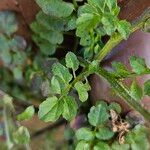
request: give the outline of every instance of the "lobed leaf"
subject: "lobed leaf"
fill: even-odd
[[[114,135],[114,132],[109,129],[110,128],[104,127],[103,128],[99,128],[98,132],[96,132],[96,137],[100,140],[107,140],[111,139]]]
[[[108,107],[110,111],[111,109],[115,111],[119,114],[121,113],[121,107],[118,103],[114,102],[110,103],[110,105]]]
[[[92,141],[94,139],[94,135],[93,130],[92,132],[90,128],[83,127],[83,128],[78,129],[76,133],[77,140],[79,140]]]
[[[130,58],[130,64],[134,72],[138,74],[143,74],[147,72],[148,71],[150,70],[147,68],[147,67],[144,59],[139,57],[133,56]]]
[[[66,60],[66,65],[68,68],[72,68],[75,72],[77,70],[79,66],[79,62],[75,54],[71,52],[68,52],[66,55],[65,62]]]
[[[79,142],[76,147],[75,150],[90,150],[90,144],[87,142],[83,140]]]
[[[55,63],[52,68],[52,71],[54,75],[59,77],[65,82],[63,83],[68,83],[72,80],[72,76],[67,68],[63,66],[63,65],[59,63]]]
[[[114,62],[113,61],[112,66],[115,70],[117,74],[118,75],[125,76],[129,74],[129,72],[126,67],[125,65],[120,62]]]
[[[131,24],[125,20],[122,20],[118,22],[117,31],[118,29],[118,31],[124,39],[127,39],[129,35],[131,32]]]
[[[88,92],[86,92],[90,90],[90,85],[87,83],[84,84],[80,81],[78,81],[74,86],[78,93],[79,97],[79,99],[83,102],[85,102],[88,98]]]
[[[77,109],[78,107],[76,102],[74,98],[70,96],[67,96],[63,98],[63,114],[62,112],[63,117],[67,120],[72,120],[74,117],[75,119],[75,117],[77,113]]]
[[[99,149],[106,150],[111,150],[111,149],[107,143],[101,141],[99,142],[94,146],[93,150],[101,150]]]
[[[88,114],[88,119],[90,124],[94,126],[98,126],[105,123],[107,120],[108,122],[109,114],[110,113],[108,113],[106,108],[102,106],[105,106],[101,104],[99,104],[99,105],[91,107],[90,112]]]

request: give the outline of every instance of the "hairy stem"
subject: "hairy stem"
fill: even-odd
[[[145,119],[148,119],[146,120],[150,121],[150,112],[149,112],[141,106],[142,105],[133,98],[128,90],[128,89],[125,88],[121,82],[120,82],[116,79],[111,76],[111,74],[102,68],[100,67],[98,71],[97,72],[98,75],[104,78],[108,81],[111,86],[121,98],[123,98],[126,103],[131,107],[143,115]]]
[[[123,38],[119,33],[115,33],[115,34],[111,36],[109,40],[100,52],[95,56],[94,60],[98,60],[100,63],[104,58],[105,57],[106,57],[108,53],[110,53],[111,50],[120,43],[123,39]],[[133,27],[131,33],[132,33],[139,29],[143,27],[144,23],[145,22],[141,22],[139,23]]]
[[[97,71],[96,72],[97,74],[105,78],[116,91],[117,94],[130,106],[140,113],[149,121],[150,121],[150,113],[145,109],[133,98],[131,96],[129,92],[122,84],[118,82],[118,80],[113,77],[105,70],[101,68]],[[94,60],[98,60],[96,61],[101,62],[106,55],[116,46],[120,43],[123,39],[120,34],[116,33],[115,35],[110,38],[110,39],[103,48],[94,59]],[[85,77],[89,76],[89,75],[94,73],[93,71],[89,71],[88,69],[89,67],[89,63],[85,61],[83,61],[85,67],[83,71],[68,85],[63,93],[60,97],[59,99],[61,100],[64,96],[68,94],[68,93],[74,85],[77,82],[84,79]],[[144,21],[140,22],[132,28],[132,33],[137,30],[143,27]]]

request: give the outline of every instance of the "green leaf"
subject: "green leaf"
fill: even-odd
[[[145,150],[149,150],[150,146],[150,143],[149,145],[147,134],[144,128],[143,127],[143,126],[138,125],[133,129],[132,130],[132,131],[127,134],[125,138],[126,142],[130,144],[131,145],[131,149],[134,150],[141,150],[141,149]]]
[[[78,81],[74,86],[78,93],[79,97],[79,99],[83,102],[85,102],[88,98],[88,92],[86,92],[90,90],[90,85],[87,83],[84,84],[80,81]]]
[[[111,109],[115,111],[119,114],[121,113],[121,107],[118,103],[114,102],[112,102],[108,107],[110,111]]]
[[[54,45],[50,43],[49,42],[49,41],[41,39],[41,38],[36,35],[32,35],[32,37],[35,42],[39,47],[41,52],[45,55],[51,55],[55,53],[56,49],[56,45]]]
[[[136,81],[133,81],[130,89],[131,94],[133,97],[134,98],[137,100],[141,100],[143,95],[143,91],[141,87],[138,85]]]
[[[2,51],[0,54],[0,56],[5,65],[9,65],[11,63],[12,59],[12,58],[11,54],[9,50],[4,50],[6,51]]]
[[[13,138],[16,144],[22,144],[20,145],[25,144],[29,143],[30,139],[30,135],[28,129],[26,127],[20,126],[22,127],[19,127],[17,131],[13,133]]]
[[[6,37],[5,35],[1,34],[0,35],[0,46],[1,44],[0,49],[1,53],[3,51],[9,51],[9,43],[8,45],[9,41]]]
[[[106,4],[108,7],[111,13],[112,9],[115,9],[117,6],[117,1],[115,0],[106,0]]]
[[[115,31],[116,30],[116,26],[117,18],[114,16],[110,14],[103,16],[101,20],[101,21],[103,25],[104,30],[105,30],[108,35],[112,35]]]
[[[98,142],[94,147],[94,150],[111,150],[111,149],[107,143],[102,142]]]
[[[93,14],[85,13],[81,15],[77,20],[77,28],[76,35],[80,37],[84,36],[85,34],[86,33],[87,33],[92,29],[95,27],[96,27],[96,25],[99,21],[98,16],[97,16]]]
[[[99,66],[99,62],[96,60],[95,60],[91,62],[89,66],[89,70],[94,72],[98,70]]]
[[[98,11],[99,9],[103,12],[104,11],[106,0],[88,0],[88,2],[91,6],[96,8]]]
[[[53,122],[57,120],[60,116],[62,113],[62,108],[63,110],[62,105],[62,101],[59,101],[57,97],[53,96],[54,97],[50,97],[48,98],[40,104],[39,109],[38,115],[40,119],[46,122],[50,121],[54,121]]]
[[[129,35],[131,32],[131,24],[128,22],[124,20],[122,20],[118,22],[117,29],[118,31],[124,39],[127,39]]]
[[[133,56],[130,58],[130,64],[134,72],[138,74],[143,74],[147,72],[148,71],[150,70],[147,68],[147,67],[144,59],[139,57]]]
[[[57,78],[58,77],[53,76],[51,80],[51,87],[53,92],[59,94],[61,94],[61,86]]]
[[[90,144],[88,142],[84,141],[80,141],[77,145],[75,149],[76,150],[90,150]]]
[[[68,69],[61,64],[59,63],[55,63],[52,68],[52,71],[54,75],[60,77],[65,83],[69,83],[72,79],[72,75],[70,73]]]
[[[118,75],[125,76],[129,74],[129,72],[126,67],[125,65],[120,62],[114,62],[113,61],[112,66],[115,70],[117,74]]]
[[[26,108],[25,111],[17,116],[17,120],[21,121],[25,120],[28,120],[32,118],[35,112],[35,110],[33,106],[30,106]]]
[[[109,113],[108,113],[106,108],[102,106],[105,106],[101,104],[100,104],[99,105],[91,107],[90,112],[88,114],[89,123],[94,126],[97,126],[103,124],[107,121],[108,121],[109,115]]]
[[[59,94],[63,93],[63,92],[66,88],[68,85],[68,83],[65,83],[61,78],[57,76],[53,76],[52,79],[53,81],[51,83],[52,92]]]
[[[148,80],[144,83],[144,91],[146,95],[150,96],[150,79]]]
[[[71,52],[68,52],[66,55],[65,62],[66,60],[66,65],[68,68],[72,68],[75,72],[77,70],[79,66],[79,62],[75,54]]]
[[[76,16],[71,16],[68,20],[66,25],[65,26],[64,30],[67,31],[76,29],[76,20],[77,20]]]
[[[0,11],[0,33],[4,33],[10,36],[12,34],[17,31],[17,22],[15,18],[15,14],[13,12],[9,11]]]
[[[13,64],[18,65],[24,65],[26,63],[27,57],[26,53],[23,51],[17,51],[17,52],[13,54],[12,58],[13,60],[12,59],[13,63]]]
[[[34,21],[36,22],[33,22],[30,26],[33,31],[40,36],[40,38],[44,39],[42,40],[47,40],[48,41],[52,44],[61,44],[63,41],[63,34],[59,31],[46,30],[46,28],[39,24],[37,23],[39,22]]]
[[[98,14],[97,8],[96,10],[95,7],[90,6],[92,5],[86,4],[81,6],[78,8],[78,16],[79,18],[82,14],[86,13],[90,13],[88,14],[93,13],[97,14],[96,13]]]
[[[66,22],[65,21],[64,19],[60,18],[58,18],[46,15],[46,14],[41,11],[36,15],[37,22],[48,30],[59,31],[63,31],[64,30],[64,26]]]
[[[111,139],[114,135],[114,131],[113,133],[109,128],[105,127],[101,128],[100,127],[97,133],[96,131],[96,137],[100,140],[107,140]]]
[[[74,119],[77,113],[77,109],[78,107],[76,102],[74,98],[70,96],[67,96],[63,98],[63,114],[62,112],[63,117],[67,120],[71,120]]]
[[[63,41],[63,34],[61,32],[55,31],[43,31],[45,32],[41,32],[39,33],[41,38],[42,38],[49,41],[51,44],[61,44]]]
[[[61,0],[36,0],[37,4],[42,8],[43,12],[49,15],[54,16],[59,18],[63,17],[67,17],[70,16],[74,9],[74,8],[73,4],[66,2],[65,2]]]
[[[83,128],[78,129],[76,132],[77,141],[78,140],[92,141],[94,138],[94,133],[88,128],[83,127]]]
[[[128,144],[119,144],[118,142],[114,142],[112,145],[111,150],[130,150],[130,145]]]

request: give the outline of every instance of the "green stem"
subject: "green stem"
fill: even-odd
[[[66,96],[71,89],[72,88],[74,87],[75,83],[77,83],[79,81],[83,80],[84,78],[90,76],[88,75],[95,73],[93,71],[89,71],[86,67],[82,72],[83,73],[79,73],[81,74],[77,76],[66,88],[62,94],[59,99],[61,100],[64,96]]]
[[[104,58],[105,57],[106,57],[108,53],[110,53],[111,50],[120,43],[123,39],[123,38],[119,33],[115,33],[115,34],[111,36],[109,40],[100,52],[95,56],[94,60],[98,60],[100,63]],[[132,33],[141,28],[142,26],[143,28],[143,24],[145,23],[141,22],[140,23],[133,27],[131,33]]]
[[[12,148],[13,144],[11,141],[9,129],[8,125],[9,123],[8,124],[7,113],[6,106],[4,105],[3,111],[4,123],[5,127],[6,139],[7,146],[8,150],[10,150]]]
[[[78,8],[78,4],[77,4],[76,0],[73,0],[73,4],[76,10]]]
[[[129,91],[124,87],[122,83],[121,83],[116,79],[111,76],[111,74],[102,68],[99,68],[99,70],[97,72],[98,75],[104,78],[108,81],[111,86],[121,98],[123,98],[126,103],[131,107],[143,115],[145,119],[148,119],[146,120],[150,121],[150,112],[149,112],[141,106],[142,105],[138,102],[131,96]]]
[[[75,70],[73,68],[72,70],[74,79],[75,78],[76,78]]]
[[[150,74],[150,72],[146,72],[141,74],[137,74],[133,72],[130,73],[130,74],[123,76],[122,76],[115,74],[111,73],[112,76],[116,79],[122,79],[120,80],[130,78],[135,78],[141,76]]]
[[[97,74],[105,78],[116,91],[119,96],[125,100],[132,108],[136,109],[136,111],[140,112],[145,118],[146,119],[150,121],[150,113],[140,105],[137,101],[132,98],[129,92],[118,80],[113,77],[105,70],[101,68],[97,71]],[[98,60],[100,63],[104,57],[117,45],[123,40],[123,39],[120,34],[115,34],[115,35],[110,38],[110,39],[103,48],[94,59],[94,60]],[[65,96],[66,96],[71,89],[74,85],[77,82],[84,79],[85,77],[89,76],[89,75],[94,73],[93,71],[89,71],[89,63],[85,61],[82,61],[85,67],[83,71],[68,85],[62,94],[59,99],[60,100]],[[143,27],[143,22],[141,22],[134,26],[131,33],[132,33],[137,30]]]

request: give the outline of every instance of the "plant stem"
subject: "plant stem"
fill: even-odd
[[[76,10],[78,8],[78,4],[77,4],[76,0],[73,0],[73,4]]]
[[[76,83],[79,81],[83,80],[84,78],[90,76],[88,75],[95,73],[93,71],[89,71],[88,68],[85,68],[72,82],[68,85],[62,94],[59,99],[60,100],[65,96],[66,96],[71,89],[74,85]]]
[[[95,56],[94,60],[98,60],[100,63],[104,58],[105,57],[106,57],[108,53],[110,53],[111,50],[120,43],[123,39],[119,33],[114,33],[116,34],[112,35],[108,42],[106,44],[100,52]],[[139,23],[133,27],[131,33],[132,33],[141,28],[142,27],[143,27],[144,22],[141,22]]]
[[[148,119],[146,120],[150,121],[150,112],[149,112],[141,106],[142,105],[138,102],[131,96],[129,91],[124,87],[122,83],[121,83],[116,79],[111,76],[111,74],[102,68],[100,67],[98,71],[97,72],[98,75],[104,78],[108,81],[111,86],[121,98],[123,98],[126,103],[134,109],[143,115],[145,119]]]
[[[140,105],[137,101],[132,98],[129,92],[122,84],[118,82],[118,80],[113,77],[105,70],[101,68],[96,71],[96,73],[99,75],[105,78],[116,91],[118,95],[126,101],[132,108],[136,109],[136,111],[140,112],[149,122],[150,120],[150,113]],[[117,45],[123,40],[123,39],[119,33],[115,33],[117,34],[113,35],[103,48],[97,55],[94,59],[94,60],[98,60],[98,62],[101,62],[106,55]],[[60,100],[65,96],[66,96],[71,89],[74,85],[74,84],[83,79],[91,74],[95,73],[95,71],[91,71],[89,70],[89,66],[90,64],[84,60],[83,59],[82,63],[85,67],[81,73],[68,85],[62,94],[59,99]],[[140,22],[132,28],[131,34],[132,33],[137,30],[143,27],[143,22],[144,21]]]
[[[75,77],[76,79],[76,75],[74,69],[72,69],[74,79]]]
[[[4,104],[3,111],[4,123],[5,127],[6,139],[7,146],[8,150],[10,150],[12,148],[13,144],[12,142],[11,142],[9,129],[8,125],[7,112],[6,107]]]

